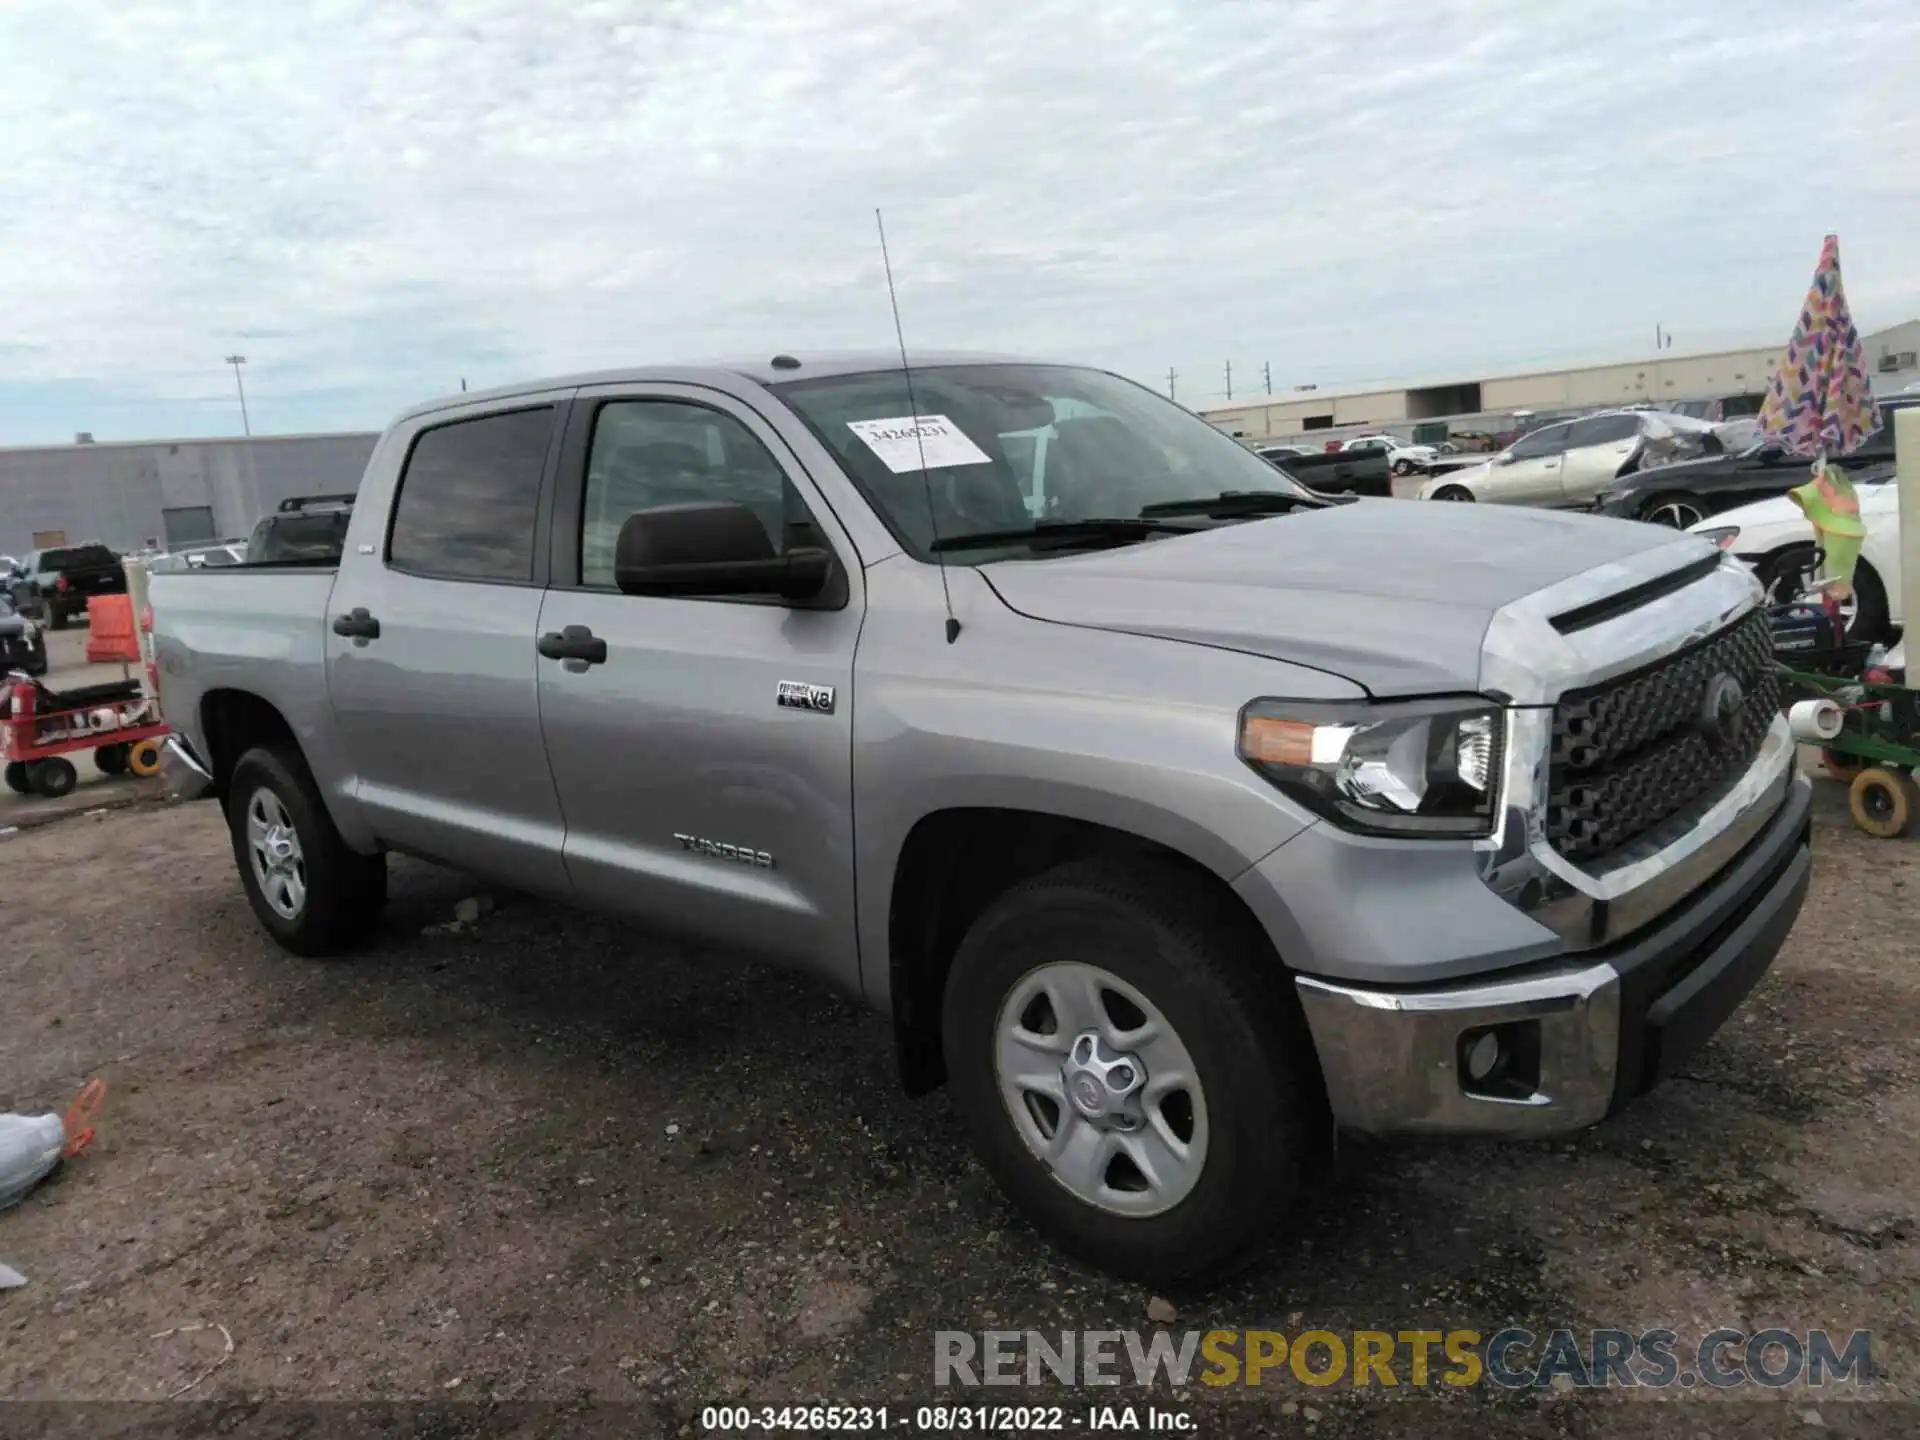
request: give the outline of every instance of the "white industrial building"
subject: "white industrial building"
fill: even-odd
[[[1763,391],[1785,350],[1781,347],[1679,355],[1663,352],[1648,359],[1337,393],[1300,393],[1200,408],[1199,414],[1229,433],[1250,441],[1293,437],[1309,432],[1357,427],[1385,427],[1410,433],[1444,420],[1510,417],[1520,411],[1540,412],[1749,395]],[[1894,393],[1920,380],[1920,318],[1862,337],[1868,365],[1877,392]],[[1428,430],[1419,439],[1445,438]]]
[[[50,546],[97,541],[120,551],[218,538],[244,538],[257,520],[289,496],[355,492],[378,435],[370,432],[199,440],[93,443],[0,449],[0,554],[15,555]]]

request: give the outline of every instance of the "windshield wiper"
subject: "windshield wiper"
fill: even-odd
[[[1144,506],[1140,513],[1144,517],[1194,515],[1225,517],[1280,513],[1299,507],[1320,508],[1336,503],[1330,499],[1285,491],[1235,491],[1223,491],[1216,496],[1160,502]]]
[[[1069,545],[1085,543],[1124,544],[1158,534],[1191,534],[1196,527],[1170,523],[1153,518],[1144,513],[1139,517],[1103,517],[1038,521],[1030,528],[974,532],[940,537],[928,547],[936,552],[1019,543],[1044,543],[1050,545]]]

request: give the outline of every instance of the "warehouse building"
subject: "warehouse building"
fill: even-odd
[[[210,539],[246,537],[257,520],[289,496],[355,492],[378,435],[370,432],[201,440],[93,443],[85,437],[70,446],[0,448],[0,554],[19,556],[35,548],[99,541],[120,552]]]
[[[1684,356],[1663,352],[1649,359],[1339,393],[1299,393],[1202,408],[1198,413],[1229,433],[1251,441],[1285,438],[1322,430],[1387,427],[1422,440],[1445,438],[1443,421],[1479,422],[1513,418],[1515,414],[1759,395],[1784,354],[1784,345],[1770,349],[1730,350]],[[1877,392],[1894,393],[1920,379],[1920,319],[1862,337],[1866,360]]]

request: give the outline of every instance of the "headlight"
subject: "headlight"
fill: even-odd
[[[1740,535],[1739,527],[1735,526],[1706,529],[1698,529],[1691,532],[1707,540],[1721,551],[1730,551]]]
[[[1497,817],[1504,746],[1504,714],[1499,706],[1480,700],[1445,700],[1338,705],[1274,700],[1255,701],[1242,712],[1239,742],[1240,757],[1287,793],[1344,827],[1365,833],[1454,837],[1490,835]]]

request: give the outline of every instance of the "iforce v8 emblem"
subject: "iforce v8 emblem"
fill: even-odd
[[[782,680],[777,683],[777,705],[781,708],[797,709],[823,714],[832,714],[835,706],[835,687],[802,682]]]

